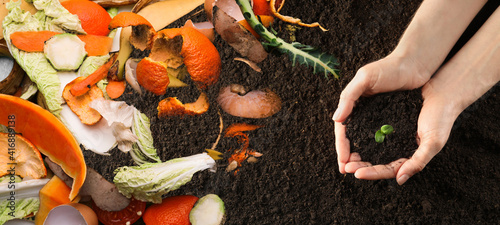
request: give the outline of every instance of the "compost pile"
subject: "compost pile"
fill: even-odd
[[[369,1],[320,0],[316,1],[289,1],[282,10],[282,14],[295,16],[307,22],[318,22],[330,31],[324,32],[317,28],[300,28],[292,32],[283,21],[273,25],[279,36],[288,41],[293,38],[302,43],[321,48],[322,51],[335,55],[339,62],[340,78],[326,78],[301,65],[293,66],[287,55],[271,55],[258,65],[263,69],[260,74],[242,62],[233,59],[241,56],[217,36],[214,43],[222,58],[222,69],[219,82],[207,92],[212,107],[204,114],[192,117],[159,119],[156,108],[161,98],[149,93],[139,96],[131,88],[120,98],[149,116],[156,149],[162,161],[199,153],[212,146],[219,134],[219,111],[215,100],[221,88],[233,83],[244,85],[254,89],[270,88],[282,98],[282,110],[267,119],[243,119],[221,112],[224,127],[237,123],[263,125],[259,129],[248,132],[250,147],[263,154],[256,163],[244,163],[236,173],[225,171],[231,150],[238,146],[236,139],[221,138],[216,149],[224,154],[224,159],[217,161],[218,169],[216,173],[204,172],[195,174],[192,181],[168,195],[191,194],[198,196],[214,193],[222,198],[226,207],[226,224],[424,224],[498,224],[500,220],[500,134],[500,95],[498,86],[470,107],[460,116],[444,149],[419,173],[401,187],[394,180],[366,181],[357,179],[351,174],[339,174],[335,149],[332,117],[341,91],[361,66],[385,56],[394,48],[421,1],[381,0]],[[384,122],[397,124],[396,132],[382,145],[367,147],[361,156],[385,163],[400,157],[409,157],[415,148],[416,123],[422,101],[419,90],[363,98],[351,118],[347,133],[360,150],[367,143],[374,143],[373,134]],[[87,164],[112,182],[114,168],[134,164],[130,156],[114,148],[111,157],[84,152]],[[194,88],[174,89],[168,88],[166,96],[178,96],[182,102],[193,102],[199,95]],[[194,20],[204,17],[203,13],[185,16]]]

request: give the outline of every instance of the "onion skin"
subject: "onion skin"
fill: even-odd
[[[242,91],[242,85],[233,84],[226,87],[222,88],[217,99],[217,101],[223,111],[231,115],[239,117],[257,119],[270,117],[276,113],[281,109],[281,98],[269,89],[259,90],[254,90],[246,93],[246,91]]]

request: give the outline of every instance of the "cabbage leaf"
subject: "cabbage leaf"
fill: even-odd
[[[195,155],[174,159],[161,163],[146,163],[139,166],[121,167],[115,170],[114,182],[120,192],[128,198],[133,197],[136,199],[147,202],[161,203],[163,195],[169,192],[177,189],[191,180],[194,174],[194,173],[215,167],[215,161],[205,153],[201,153]]]

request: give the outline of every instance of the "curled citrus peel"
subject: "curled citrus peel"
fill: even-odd
[[[0,152],[0,160],[3,164],[0,164],[0,177],[8,174],[13,175],[13,171],[17,175],[18,175],[24,178],[28,177],[34,179],[44,178],[47,174],[46,166],[45,168],[42,157],[39,151],[30,141],[23,137],[19,134],[14,134],[0,133],[0,149],[3,149]],[[15,141],[14,143],[16,148],[14,152],[8,151],[9,147],[9,144],[12,145],[12,139],[15,135]],[[8,162],[14,163],[15,169],[10,168],[11,166]]]
[[[200,115],[206,112],[209,107],[208,98],[206,94],[202,92],[199,97],[195,102],[189,103],[184,104],[175,97],[170,97],[165,99],[160,102],[157,108],[159,117],[177,116],[190,115]]]
[[[109,25],[109,29],[115,29],[121,27],[127,27],[132,26],[132,33],[130,37],[129,42],[136,48],[140,50],[144,50],[151,49],[153,38],[156,33],[151,23],[143,17],[135,13],[129,12],[121,12],[114,17],[111,21]]]
[[[186,67],[188,72],[190,75],[192,80],[196,83],[199,88],[204,90],[216,83],[219,77],[221,66],[221,61],[220,56],[216,48],[208,38],[196,29],[191,27],[185,27],[181,28],[173,28],[160,31],[159,33],[171,39],[175,38],[176,36],[180,36],[183,38],[181,54],[183,58],[183,62]]]
[[[167,67],[166,63],[160,61],[156,61],[149,57],[144,57],[137,65],[136,71],[137,77],[137,82],[143,87],[147,90],[157,95],[161,95],[165,94],[167,88],[170,81],[168,76]]]
[[[157,95],[162,95],[166,93],[166,89],[170,82],[169,71],[180,69],[182,65],[184,65],[192,80],[200,90],[204,90],[216,83],[219,77],[221,66],[221,61],[219,53],[209,38],[192,26],[185,26],[181,28],[176,28],[166,29],[156,32],[148,21],[143,17],[137,14],[129,12],[126,13],[122,12],[115,17],[110,24],[110,29],[118,27],[131,26],[137,27],[143,25],[148,29],[141,31],[146,33],[146,35],[133,31],[130,37],[130,43],[134,39],[140,40],[144,43],[147,43],[147,49],[151,50],[149,55],[141,60],[137,65],[136,70],[137,82],[147,90]],[[193,103],[184,104],[174,97],[168,98],[159,103],[158,109],[160,117],[175,115],[198,115],[207,111],[209,105],[207,99],[206,94],[202,93],[197,101]]]

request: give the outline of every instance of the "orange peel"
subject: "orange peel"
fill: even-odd
[[[191,78],[197,85],[201,89],[206,89],[217,82],[220,74],[221,66],[221,59],[219,53],[211,41],[203,34],[194,28],[190,27],[184,27],[182,28],[178,28],[166,29],[158,32],[171,39],[179,35],[183,38],[181,54],[184,59],[183,61]]]
[[[132,33],[129,40],[132,45],[136,48],[142,50],[151,49],[152,42],[153,38],[156,34],[156,32],[151,23],[143,17],[135,13],[129,12],[122,12],[113,17],[109,25],[109,29],[113,29],[121,27],[127,27],[132,26]]]
[[[47,175],[47,171],[44,165],[42,157],[38,149],[28,140],[19,134],[14,134],[0,133],[0,149],[3,149],[0,152],[0,160],[3,164],[0,164],[0,177],[9,174],[13,174],[10,172],[15,172],[15,174],[20,176],[24,178],[29,177],[35,179],[43,178]],[[10,143],[15,143],[15,150],[10,151],[9,146]],[[12,170],[10,167],[9,162],[14,163],[15,170]],[[13,137],[14,137],[15,142],[11,142],[12,140],[8,140]]]
[[[167,88],[170,81],[168,75],[166,62],[152,60],[150,57],[144,57],[137,65],[136,71],[137,77],[137,82],[143,87],[147,90],[157,95],[161,95],[165,94]]]
[[[175,97],[170,97],[163,100],[159,103],[157,108],[159,117],[179,116],[188,115],[200,115],[204,113],[208,110],[209,106],[208,99],[206,94],[202,92],[199,97],[195,102],[184,104]]]

